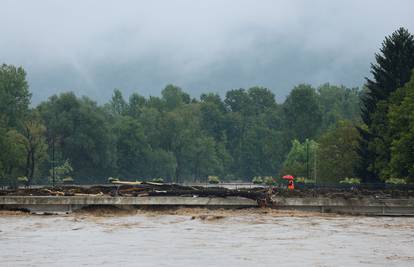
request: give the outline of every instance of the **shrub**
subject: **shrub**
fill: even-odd
[[[254,178],[253,176],[252,183],[255,184],[263,184],[263,180],[261,176],[255,176]]]
[[[22,177],[17,177],[17,182],[20,184],[27,184],[28,182],[28,178],[25,176],[20,176]]]
[[[160,178],[154,178],[150,180],[150,182],[159,183],[163,183],[164,181],[164,179],[159,177]]]
[[[298,183],[306,183],[307,182],[305,178],[303,177],[298,177],[294,180]]]
[[[270,186],[273,185],[275,185],[275,179],[273,177],[269,176],[265,176],[264,178],[263,176],[263,183]]]
[[[69,160],[65,160],[63,164],[55,167],[49,170],[50,175],[48,178],[51,183],[60,184],[63,182],[63,178],[68,176],[74,170]]]
[[[340,181],[341,184],[348,184],[353,185],[360,184],[360,179],[358,178],[348,178],[348,177]]]
[[[402,185],[406,184],[406,180],[402,178],[390,178],[386,180],[385,183],[388,184],[398,185]]]
[[[219,177],[217,176],[208,176],[208,182],[211,184],[218,184],[220,181]]]

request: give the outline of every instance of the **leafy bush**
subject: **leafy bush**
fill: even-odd
[[[273,177],[269,176],[265,176],[264,178],[263,176],[263,183],[270,186],[273,185],[275,185],[275,179]]]
[[[219,177],[217,176],[208,176],[208,182],[211,184],[218,184],[220,181]]]
[[[24,184],[28,183],[28,178],[25,176],[20,176],[22,177],[17,177],[17,182],[20,184]]]
[[[306,183],[306,179],[303,177],[298,177],[294,180],[298,183]]]
[[[386,180],[385,183],[390,184],[398,185],[402,185],[406,184],[406,180],[402,178],[390,178]]]
[[[340,181],[341,184],[348,184],[353,185],[360,184],[360,179],[358,178],[348,178],[348,177]]]
[[[263,184],[263,180],[261,176],[255,176],[254,178],[253,176],[252,183],[255,184]]]
[[[58,184],[62,183],[64,178],[69,176],[66,176],[72,172],[73,172],[73,168],[70,163],[69,160],[65,160],[65,161],[62,165],[58,166],[56,166],[53,168],[49,170],[50,176],[48,177],[50,182],[52,183],[53,181],[53,173],[54,175],[55,183]]]
[[[154,178],[150,180],[151,182],[158,183],[163,183],[164,181],[164,179],[159,177],[160,178]]]

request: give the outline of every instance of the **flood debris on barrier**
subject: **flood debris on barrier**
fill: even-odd
[[[139,183],[123,183],[119,184],[86,186],[70,185],[51,187],[7,189],[0,190],[0,196],[111,196],[134,197],[157,196],[172,196],[195,197],[242,197],[255,200],[264,204],[270,201],[271,197],[285,197],[314,198],[318,197],[331,198],[341,198],[345,199],[365,197],[379,199],[401,199],[414,198],[414,190],[410,189],[377,189],[351,188],[297,188],[294,190],[286,190],[285,188],[273,187],[262,188],[264,187],[230,189],[223,187],[185,186],[177,184],[169,184],[146,182]]]
[[[158,196],[171,196],[194,197],[242,197],[259,201],[264,201],[267,196],[268,189],[262,188],[229,189],[221,187],[185,186],[174,184],[146,183],[145,182],[138,184],[103,185],[89,186],[61,186],[53,187],[31,188],[22,188],[16,189],[0,190],[0,196],[108,196],[135,197]]]

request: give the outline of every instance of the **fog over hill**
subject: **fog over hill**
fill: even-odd
[[[414,2],[409,0],[385,1],[372,0],[360,1],[308,1],[304,0],[288,1],[229,1],[102,1],[1,1],[0,18],[0,62],[23,66],[27,72],[35,105],[54,93],[71,90],[102,102],[108,100],[114,88],[119,88],[127,95],[134,91],[146,96],[159,94],[163,87],[170,83],[180,86],[193,96],[199,96],[200,92],[210,91],[222,94],[229,89],[258,85],[270,88],[281,102],[294,85],[305,82],[316,86],[326,82],[345,85],[349,87],[361,86],[382,40],[401,25],[414,31],[414,21],[412,17]]]

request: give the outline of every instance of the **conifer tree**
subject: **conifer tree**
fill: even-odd
[[[366,182],[376,182],[380,181],[381,172],[389,162],[390,154],[390,144],[387,144],[386,138],[388,126],[387,116],[390,94],[410,80],[411,71],[414,67],[414,37],[404,28],[400,28],[391,35],[385,38],[379,53],[375,55],[376,63],[371,65],[372,80],[367,78],[367,92],[362,100],[362,119],[366,126],[358,129],[360,133],[360,139],[359,146],[357,150],[360,157],[360,163],[356,171],[358,175]]]

